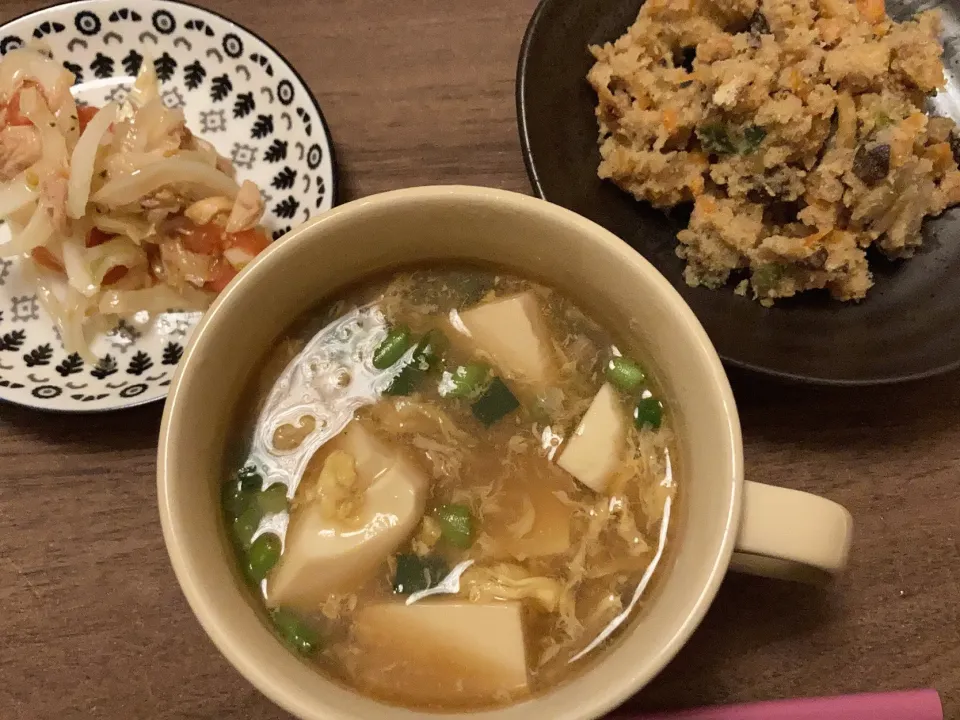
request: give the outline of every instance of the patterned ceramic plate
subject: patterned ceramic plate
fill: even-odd
[[[264,41],[234,23],[211,12],[169,0],[146,3],[116,0],[84,0],[30,14],[0,27],[0,56],[34,38],[45,40],[57,59],[78,77],[73,90],[79,102],[101,105],[124,97],[145,57],[153,60],[166,106],[183,108],[189,128],[215,145],[220,153],[232,159],[240,179],[251,179],[261,188],[267,204],[264,222],[276,239],[292,227],[335,204],[334,151],[320,108],[298,73]],[[0,399],[43,409],[75,412],[112,410],[162,399],[199,313],[169,313],[152,318],[136,317],[121,321],[109,333],[95,339],[92,347],[101,361],[95,367],[64,351],[52,323],[38,303],[35,289],[23,279],[17,260],[0,260]],[[0,241],[6,241],[5,229],[0,227]]]

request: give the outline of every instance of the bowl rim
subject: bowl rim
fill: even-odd
[[[858,388],[905,384],[912,383],[944,375],[960,368],[960,357],[953,361],[943,363],[916,372],[889,374],[880,374],[858,378],[837,378],[786,371],[732,357],[728,354],[721,354],[721,359],[726,365],[781,381],[828,387]],[[532,46],[542,20],[549,8],[567,0],[539,0],[525,30],[519,51],[515,81],[515,103],[518,133],[525,170],[533,192],[538,198],[550,201],[545,192],[531,146],[530,129],[527,104],[528,68],[530,62]],[[629,247],[628,243],[614,234],[622,242]]]
[[[259,276],[273,271],[272,266],[282,266],[296,245],[308,242],[322,234],[325,227],[350,222],[355,216],[397,205],[453,201],[482,203],[527,214],[546,214],[556,221],[570,226],[622,256],[625,264],[633,264],[673,302],[673,322],[688,332],[707,361],[709,384],[717,394],[727,435],[723,441],[730,449],[730,466],[723,469],[723,475],[730,478],[729,503],[722,515],[722,532],[711,552],[704,582],[690,590],[697,595],[685,617],[678,619],[674,633],[637,669],[620,667],[616,678],[589,710],[589,715],[576,714],[576,718],[601,718],[644,687],[673,659],[704,618],[717,593],[732,558],[741,515],[744,482],[743,449],[740,423],[733,393],[718,354],[693,312],[669,282],[648,261],[603,227],[567,209],[530,196],[502,190],[469,186],[427,186],[390,191],[340,205],[301,225],[265,251],[220,295],[199,323],[179,365],[169,391],[161,423],[157,461],[157,494],[163,537],[174,573],[194,615],[223,656],[269,699],[295,716],[320,720],[327,710],[298,704],[292,695],[268,680],[260,670],[258,659],[229,632],[216,607],[199,589],[205,582],[194,562],[190,545],[177,531],[178,503],[170,492],[173,481],[169,478],[177,450],[170,441],[172,427],[189,421],[181,414],[182,396],[187,392],[185,378],[201,364],[214,328],[229,314],[232,298],[243,293],[254,292]],[[511,706],[480,713],[486,719],[553,693],[552,689],[541,695]],[[439,720],[465,717],[474,713],[451,712],[431,714]],[[356,693],[370,702],[378,702]]]

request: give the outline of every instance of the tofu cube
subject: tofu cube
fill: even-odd
[[[272,607],[282,606],[312,612],[325,602],[330,593],[352,592],[369,580],[394,552],[413,533],[423,514],[427,495],[428,479],[416,465],[372,436],[357,423],[352,423],[350,433],[338,437],[333,443],[343,450],[351,449],[359,453],[355,456],[360,487],[365,487],[363,506],[357,521],[346,523],[323,513],[319,502],[311,502],[297,509],[291,518],[281,559],[267,579],[267,604]]]
[[[526,647],[522,607],[519,602],[472,603],[459,600],[420,601],[411,605],[388,603],[369,606],[359,611],[353,626],[354,637],[361,652],[359,666],[361,684],[374,690],[378,695],[395,698],[405,703],[424,706],[462,702],[464,706],[492,700],[501,695],[517,696],[528,691]]]
[[[490,302],[460,313],[459,319],[468,332],[476,349],[488,355],[503,374],[512,379],[537,384],[546,384],[556,377],[557,367],[549,334],[536,297],[532,292],[528,291],[514,296]]]
[[[626,446],[628,427],[628,417],[614,387],[608,383],[601,387],[575,431],[567,441],[557,461],[558,466],[572,475],[580,482],[598,493],[605,493],[610,478],[622,461]]]

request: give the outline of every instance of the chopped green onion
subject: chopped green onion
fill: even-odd
[[[663,406],[661,401],[651,395],[647,395],[638,401],[634,412],[634,420],[635,426],[639,429],[657,429],[661,426],[663,414]]]
[[[393,585],[394,592],[398,594],[410,594],[428,589],[437,586],[449,571],[443,558],[435,556],[422,557],[412,554],[402,554],[397,557],[396,572]]]
[[[437,366],[449,345],[449,341],[441,331],[433,329],[429,331],[418,343],[411,356],[409,361],[397,375],[391,385],[383,392],[388,395],[399,396],[410,394],[419,387],[427,372]]]
[[[259,494],[258,501],[260,507],[264,514],[274,514],[288,511],[287,488],[285,484],[277,482],[273,484]]]
[[[253,536],[256,532],[262,519],[262,515],[258,505],[252,501],[249,506],[238,515],[228,518],[234,538],[237,543],[242,549],[246,550],[250,548]]]
[[[462,504],[446,504],[438,507],[435,513],[441,529],[442,536],[450,543],[462,549],[467,549],[472,545],[474,536],[473,516],[469,507]]]
[[[477,400],[471,406],[474,417],[485,426],[489,427],[497,422],[520,406],[519,401],[506,385],[499,377],[495,377]]]
[[[412,337],[409,327],[401,325],[391,329],[386,337],[375,350],[372,362],[373,366],[378,369],[386,369],[398,362],[412,345]]]
[[[744,130],[743,141],[740,150],[742,154],[749,155],[756,151],[760,146],[767,135],[767,131],[763,127],[757,126],[749,126]]]
[[[439,387],[441,397],[475,398],[484,390],[488,383],[490,374],[490,366],[484,363],[472,362],[465,365],[458,366],[453,372],[444,372]]]
[[[606,378],[618,389],[627,393],[633,393],[640,389],[645,380],[645,374],[639,364],[626,357],[615,356],[609,362],[605,371]]]
[[[305,655],[311,655],[320,648],[320,638],[316,630],[307,623],[297,614],[284,608],[278,608],[271,613],[271,619],[285,642],[298,652]]]
[[[248,553],[248,573],[255,582],[260,582],[276,564],[279,560],[282,548],[282,542],[276,534],[270,533],[264,533],[256,538],[250,546]]]

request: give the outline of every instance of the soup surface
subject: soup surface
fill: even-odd
[[[243,461],[224,486],[224,513],[244,572],[257,590],[280,637],[328,675],[376,699],[418,709],[476,709],[509,703],[554,686],[604,650],[628,621],[638,613],[663,556],[676,489],[670,408],[664,408],[655,382],[635,359],[640,349],[617,344],[627,334],[601,325],[556,290],[489,268],[443,266],[400,271],[358,284],[300,322],[276,347],[255,382],[239,433],[246,438]]]

